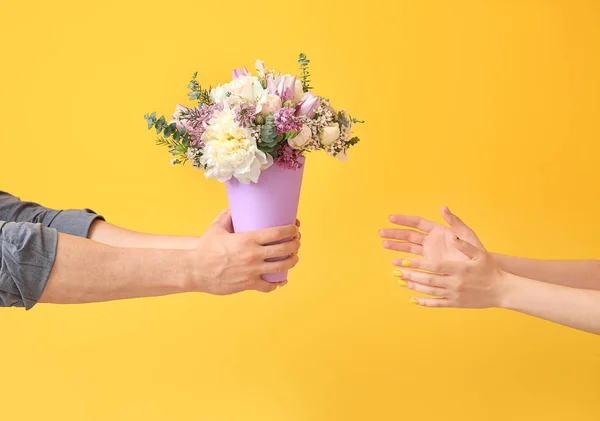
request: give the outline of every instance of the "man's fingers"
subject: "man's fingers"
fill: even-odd
[[[406,241],[413,243],[422,245],[427,235],[417,231],[412,230],[396,229],[383,229],[379,231],[380,237],[387,239]]]
[[[268,293],[273,291],[277,288],[278,284],[265,281],[261,279],[257,279],[259,280],[249,281],[246,285],[246,290],[254,290],[259,291],[264,293]]]
[[[298,255],[292,255],[287,258],[271,262],[265,262],[262,266],[261,264],[260,273],[266,274],[286,272],[296,266],[299,261]]]
[[[433,222],[420,217],[415,216],[401,215],[391,215],[389,219],[393,224],[400,225],[415,228],[425,232],[429,232],[433,230],[437,224]]]
[[[264,258],[266,259],[273,258],[284,257],[297,253],[301,245],[301,241],[297,239],[277,244],[263,247],[264,251]]]
[[[258,244],[263,245],[279,242],[279,241],[291,239],[297,236],[298,232],[298,227],[295,225],[288,225],[284,226],[262,229],[262,230],[255,231],[251,234]]]

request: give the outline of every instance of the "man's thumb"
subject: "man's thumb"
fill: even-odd
[[[228,232],[233,232],[231,213],[229,209],[226,209],[219,214],[211,224],[208,230],[224,230]]]

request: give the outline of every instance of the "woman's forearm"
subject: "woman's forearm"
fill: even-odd
[[[520,312],[567,326],[600,335],[600,291],[573,288],[551,284],[517,276],[512,274],[506,274],[503,298],[501,302],[501,307]]]
[[[189,274],[193,272],[187,265],[188,259],[186,252],[173,250],[160,250],[112,247],[90,240],[59,233],[56,258],[46,286],[39,301],[46,303],[56,303],[65,304],[97,302],[148,296],[157,296],[185,292],[187,287]]]
[[[544,282],[576,288],[600,290],[600,261],[596,260],[538,260],[497,254],[493,254],[494,258],[498,265],[503,271],[508,272],[521,277],[533,279]]]
[[[190,250],[196,247],[198,243],[198,237],[178,236],[151,234],[142,233],[128,230],[100,220],[96,220],[92,225],[89,232],[88,238],[100,243],[118,247],[143,248],[147,248],[181,250]]]

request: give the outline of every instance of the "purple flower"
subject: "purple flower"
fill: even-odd
[[[200,146],[202,136],[206,130],[208,123],[216,110],[222,110],[222,105],[215,105],[207,106],[205,104],[189,110],[186,116],[186,128],[192,140],[192,144],[196,146]]]
[[[247,128],[254,126],[254,121],[256,117],[256,107],[254,104],[246,103],[241,103],[235,110],[235,116],[234,121],[238,123],[241,126]]]
[[[300,132],[302,129],[302,123],[299,118],[295,116],[295,109],[291,108],[282,108],[274,114],[274,118],[276,130],[277,134],[280,136],[292,131]]]
[[[296,115],[301,116],[305,116],[311,119],[314,118],[316,109],[317,109],[320,103],[320,97],[315,96],[310,92],[306,92],[303,97],[298,103],[296,107]]]
[[[232,71],[232,79],[234,80],[242,76],[249,76],[250,74],[246,68],[247,67],[242,67],[244,68],[238,68]]]
[[[277,165],[289,170],[295,170],[303,168],[303,158],[302,151],[296,150],[292,148],[287,144],[283,144],[279,149],[278,154],[274,162]]]

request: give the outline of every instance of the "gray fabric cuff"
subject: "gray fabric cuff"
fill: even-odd
[[[45,288],[54,264],[56,256],[58,237],[57,230],[45,227],[40,224],[22,223],[6,223],[0,222],[0,306],[5,307],[15,306],[24,307],[29,310],[37,303]]]
[[[59,211],[48,225],[48,226],[57,230],[58,232],[80,237],[87,238],[88,236],[90,227],[93,221],[97,220],[105,220],[102,216],[98,215],[93,211],[89,209],[82,210],[69,210]]]

